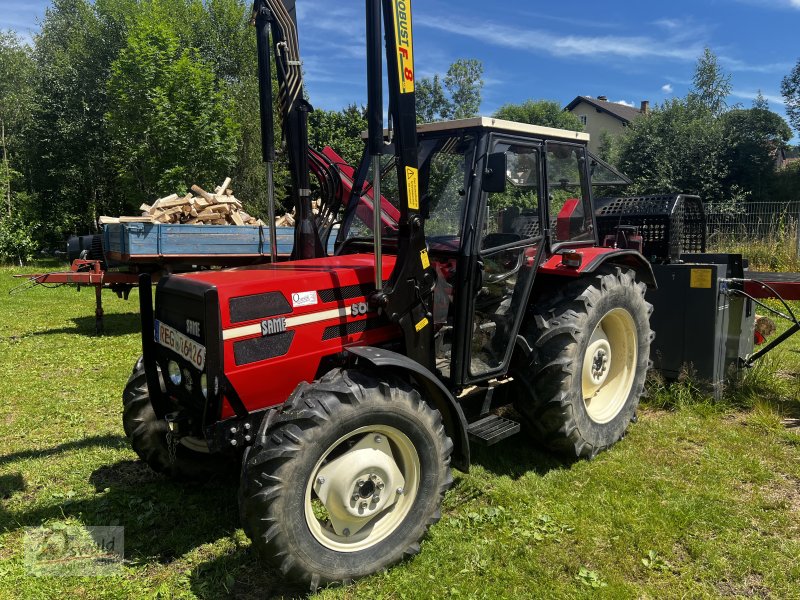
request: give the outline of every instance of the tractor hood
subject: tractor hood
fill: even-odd
[[[213,271],[199,272],[176,276],[216,287],[219,296],[221,323],[226,339],[231,337],[227,330],[244,328],[247,323],[278,315],[294,318],[303,316],[305,323],[313,315],[323,321],[332,310],[344,308],[346,299],[366,296],[374,287],[374,255],[359,254],[336,257],[331,257]],[[390,273],[395,263],[395,256],[383,256],[383,273]],[[341,318],[338,314],[329,318]]]

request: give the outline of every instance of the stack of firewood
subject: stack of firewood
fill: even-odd
[[[276,216],[276,226],[281,227],[293,227],[295,224],[295,210],[292,209],[291,213],[286,213],[281,216]],[[322,202],[318,199],[312,201],[312,214],[317,215],[321,209]]]
[[[172,224],[223,225],[265,225],[262,221],[250,215],[243,210],[242,204],[234,195],[229,186],[232,179],[226,178],[222,185],[215,188],[214,193],[209,193],[196,184],[191,187],[192,192],[180,197],[176,194],[161,198],[150,204],[140,205],[141,216],[99,217],[99,224],[143,222],[148,223]]]

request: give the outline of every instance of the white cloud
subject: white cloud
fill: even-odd
[[[478,27],[458,19],[437,17],[426,15],[416,20],[417,27],[425,27],[478,40],[481,42],[523,51],[542,52],[561,57],[577,56],[598,58],[607,57],[620,57],[633,59],[656,58],[664,58],[685,61],[694,61],[702,52],[702,47],[699,43],[688,44],[669,39],[663,40],[642,36],[595,36],[563,35],[541,30],[534,30],[512,27],[486,21]]]
[[[634,105],[633,103],[625,100],[616,100],[618,101],[614,101],[614,103],[630,107],[633,107]]]
[[[772,73],[784,73],[791,69],[794,64],[788,62],[760,64],[750,64],[738,59],[723,55],[719,55],[719,59],[722,65],[734,71],[739,72]]]
[[[748,100],[755,100],[758,95],[758,91],[733,90],[730,95],[737,98]],[[766,94],[762,93],[762,95],[770,104],[774,104],[784,106],[785,102],[783,98],[780,96],[772,94]]]
[[[662,92],[663,92],[667,94],[672,94],[674,90],[673,86],[669,83],[665,83],[661,88]]]

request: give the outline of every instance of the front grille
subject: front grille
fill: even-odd
[[[328,302],[343,301],[349,299],[368,296],[375,291],[374,283],[365,283],[363,284],[355,284],[338,288],[334,288],[318,291],[318,295],[323,302]],[[387,279],[384,284],[389,283]]]
[[[291,313],[292,310],[283,294],[279,292],[269,292],[265,293],[233,298],[229,301],[231,323],[238,323],[252,320],[261,319],[283,314]]]
[[[322,340],[327,341],[332,339],[344,337],[360,333],[385,326],[385,322],[378,318],[370,318],[356,321],[352,321],[345,324],[337,325],[333,325],[326,328],[323,333]]]
[[[235,342],[233,346],[235,362],[237,366],[247,365],[256,362],[273,358],[287,354],[291,345],[295,331],[288,331],[279,334],[249,339],[241,341]]]

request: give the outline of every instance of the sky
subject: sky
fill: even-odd
[[[718,56],[724,69],[732,75],[733,92],[727,103],[749,107],[760,89],[774,111],[785,115],[779,84],[800,58],[800,0],[673,0],[669,3],[608,1],[538,2],[534,0],[416,0],[413,4],[416,73],[418,78],[445,73],[452,62],[460,58],[477,58],[484,64],[483,114],[490,114],[505,103],[517,103],[529,99],[551,99],[565,105],[577,96],[606,96],[611,100],[637,106],[645,99],[656,105],[669,98],[684,96],[690,84],[695,62],[707,45]],[[366,104],[363,0],[297,0],[301,50],[310,100],[315,107],[337,110],[351,103]],[[36,31],[49,0],[0,0],[0,29],[12,28],[28,40]]]

